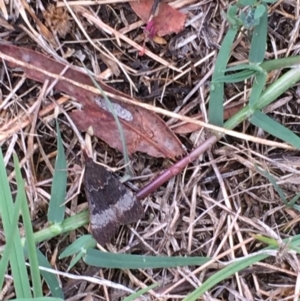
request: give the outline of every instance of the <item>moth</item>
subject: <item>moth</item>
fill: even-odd
[[[102,166],[94,162],[92,158],[86,158],[85,167],[85,172],[83,180],[84,184],[86,197],[88,201],[91,229],[92,233],[97,242],[102,246],[109,242],[113,236],[114,236],[120,225],[135,223],[143,217],[144,211],[140,201],[137,200],[132,191],[122,184],[114,174],[108,171]]]

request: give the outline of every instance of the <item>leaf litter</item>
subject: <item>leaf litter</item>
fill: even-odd
[[[206,77],[213,68],[216,50],[226,31],[223,13],[229,6],[229,1],[185,1],[169,1],[172,7],[186,15],[184,27],[177,34],[167,33],[164,37],[166,45],[148,43],[145,52],[148,61],[146,68],[134,68],[134,63],[139,59],[142,67],[145,61],[137,56],[146,35],[141,25],[148,22],[147,15],[142,21],[130,8],[131,3],[104,2],[100,4],[87,2],[86,6],[69,6],[77,13],[69,20],[73,24],[63,40],[54,24],[38,22],[38,18],[42,19],[41,3],[30,1],[28,10],[27,1],[11,1],[12,11],[2,3],[0,9],[10,24],[1,19],[3,41],[28,46],[36,50],[32,56],[38,60],[29,64],[47,71],[54,64],[54,77],[18,64],[11,65],[6,62],[2,64],[1,92],[4,100],[1,104],[1,142],[6,154],[6,162],[10,159],[13,150],[17,152],[27,178],[28,188],[32,190],[30,202],[34,201],[34,195],[45,201],[49,192],[47,181],[51,181],[51,170],[55,156],[55,136],[53,132],[54,101],[69,113],[81,104],[91,114],[96,113],[92,121],[109,120],[107,109],[89,78],[82,72],[69,69],[62,75],[69,80],[59,80],[60,73],[66,65],[66,57],[76,69],[78,49],[83,52],[91,70],[106,71],[105,63],[99,62],[99,66],[93,66],[93,54],[100,51],[87,41],[76,20],[99,47],[103,42],[124,67],[120,74],[109,78],[104,90],[120,97],[147,97],[157,90],[162,92],[146,101],[181,114],[206,119],[206,102],[209,91],[209,81]],[[251,168],[252,164],[262,165],[276,174],[278,180],[285,181],[281,185],[287,195],[298,192],[299,170],[299,154],[279,151],[272,147],[262,146],[257,143],[227,137],[209,152],[188,166],[186,170],[145,200],[146,216],[131,233],[128,229],[123,229],[107,250],[115,252],[133,252],[156,255],[192,255],[217,256],[222,252],[229,252],[221,260],[231,260],[253,250],[257,242],[240,247],[252,232],[266,233],[258,219],[282,235],[299,232],[297,214],[289,208],[283,208],[272,186]],[[204,298],[217,299],[243,298],[259,300],[292,298],[297,275],[289,263],[279,264],[272,259],[261,266],[254,266],[227,279],[231,290],[223,286],[217,291],[209,290]],[[120,282],[137,290],[153,282],[163,283],[159,288],[152,291],[151,299],[156,300],[160,297],[178,300],[201,284],[198,279],[204,280],[219,269],[219,265],[210,265],[200,273],[194,267],[178,268],[176,276],[173,269],[117,272],[101,270],[101,276],[112,281]],[[285,39],[288,34],[298,32],[296,4],[289,1],[282,1],[270,8],[269,35],[274,42],[268,49],[267,56],[283,55],[297,51],[296,39]],[[140,187],[168,165],[168,160],[154,159],[146,155],[134,153],[131,157],[135,174],[145,177],[133,182]],[[70,166],[70,187],[76,187],[76,176],[72,168],[76,163],[76,158],[81,152],[80,144],[70,131],[69,121],[60,114],[62,133]],[[39,83],[48,79],[52,80],[58,78],[53,94],[45,95],[35,128],[36,134],[28,131],[36,97],[39,93]],[[178,133],[182,143],[190,150],[195,147],[188,132],[199,131],[199,140],[210,133],[190,123],[184,124],[171,118],[167,124]],[[122,156],[94,137],[93,143],[99,160],[111,166],[122,166]],[[294,118],[299,115],[297,104],[290,98],[288,102],[283,97],[274,115],[284,123],[296,124]],[[230,102],[242,101],[249,87],[239,84],[226,86],[226,100]],[[87,286],[81,281],[84,290],[116,300],[124,299],[122,292],[103,288]],[[234,62],[247,60],[247,37],[241,36],[239,42],[232,51]],[[114,99],[114,107],[128,124],[137,108],[128,107]],[[73,202],[69,209],[73,215],[81,209],[81,204],[77,202],[77,195],[70,189],[68,193]],[[263,132],[257,131],[245,123],[240,130],[255,136],[265,136]],[[235,232],[233,226],[226,223],[229,212],[234,214],[239,230]],[[71,233],[59,246],[63,248],[83,232]],[[179,87],[189,88],[188,96],[180,93],[163,93]],[[82,265],[76,265],[74,272],[80,275],[92,273]],[[79,290],[70,284],[71,290],[66,293],[65,297],[79,296]],[[57,240],[50,240],[48,244],[51,255],[56,253]],[[136,93],[125,77],[124,72],[128,72],[130,78],[138,89]],[[25,148],[28,135],[35,138],[32,148]],[[64,270],[68,263],[55,260],[57,269]],[[225,186],[230,205],[223,200],[222,190]],[[183,151],[177,140],[174,156]],[[100,102],[101,108],[90,106],[91,100]],[[214,167],[218,169],[223,181],[212,171]],[[30,170],[29,160],[33,160],[35,168]],[[39,228],[46,227],[33,217]],[[63,287],[67,287],[65,277],[61,277]],[[64,3],[57,3],[69,14]],[[38,214],[44,216],[44,204]],[[39,53],[53,57],[52,61]],[[55,52],[48,42],[58,48]],[[170,42],[174,42],[175,47],[170,48]],[[114,138],[120,134],[115,130]],[[19,16],[22,22],[15,22]],[[75,53],[70,58],[67,53]],[[292,90],[290,95],[298,95]]]
[[[139,107],[134,107],[130,104],[119,102],[118,96],[127,96],[107,86],[103,83],[99,82],[103,90],[115,94],[115,98],[111,99],[114,108],[121,122],[123,128],[128,150],[130,154],[140,151],[155,157],[167,157],[173,159],[182,155],[183,151],[180,141],[157,115],[149,111]],[[115,139],[120,135],[114,119],[107,106],[106,102],[102,96],[96,94],[87,88],[94,87],[90,78],[86,75],[74,69],[70,66],[55,85],[55,89],[67,94],[74,98],[82,105],[82,109],[73,111],[69,113],[78,128],[82,131],[86,131],[92,126],[94,135],[100,138],[112,147],[122,151],[122,145],[120,139]],[[53,79],[59,76],[66,66],[32,50],[1,44],[0,49],[1,53],[8,55],[13,59],[26,62],[29,67],[23,67],[15,63],[8,62],[8,66],[21,68],[29,78],[42,82]],[[52,74],[52,78],[43,73],[39,72],[37,68],[44,70]],[[63,79],[77,80],[72,83]],[[81,84],[85,89],[77,86]],[[2,133],[5,128],[1,129]]]

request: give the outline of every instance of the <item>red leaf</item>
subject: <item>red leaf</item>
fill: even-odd
[[[91,126],[93,127],[94,135],[100,138],[113,147],[121,151],[123,150],[119,132],[114,119],[112,115],[107,108],[106,102],[99,92],[94,86],[90,78],[86,75],[70,66],[65,73],[62,73],[66,66],[42,54],[29,49],[10,45],[0,44],[0,56],[5,60],[10,67],[17,67],[22,69],[28,77],[37,81],[43,82],[47,79],[51,81],[60,77],[54,88],[76,99],[83,105],[83,111],[76,111],[69,113],[80,130],[85,131]],[[110,99],[119,117],[124,133],[128,148],[128,152],[131,154],[137,151],[144,152],[155,157],[167,157],[172,159],[183,154],[183,150],[180,141],[166,125],[162,119],[152,112],[137,106],[120,101],[120,97],[131,99],[127,95],[110,87],[102,82],[98,83],[106,93],[115,94]],[[7,59],[4,55],[8,56],[12,59]]]
[[[160,36],[167,35],[174,32],[179,33],[184,27],[186,15],[178,11],[170,6],[166,3],[160,3],[157,14],[152,18],[153,24],[147,24],[146,30],[149,30],[149,37],[155,33]],[[135,13],[146,23],[148,23],[149,19],[152,6],[153,6],[154,0],[143,0],[139,1],[130,2],[130,4]]]

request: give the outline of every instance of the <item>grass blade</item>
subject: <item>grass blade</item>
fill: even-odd
[[[296,204],[295,203],[299,200],[300,196],[300,192],[298,193],[288,202],[287,206],[294,208],[296,210],[300,211],[300,206]]]
[[[253,84],[251,91],[251,93],[249,99],[249,104],[250,108],[253,108],[259,100],[259,98],[261,95],[265,86],[267,78],[267,73],[265,72],[260,72],[262,73],[257,73],[254,79]]]
[[[262,15],[261,16],[259,20],[259,24],[254,27],[253,34],[251,41],[251,43],[249,55],[249,59],[250,63],[257,64],[261,63],[264,59],[266,49],[267,35],[268,21],[267,6],[263,4],[260,4],[256,9],[255,14],[259,16],[258,14]]]
[[[62,259],[73,255],[81,251],[84,251],[90,248],[91,248],[95,247],[97,243],[93,237],[91,236],[93,235],[87,234],[89,235],[84,235],[80,237],[74,242],[70,245],[60,254],[59,259]]]
[[[13,251],[13,247],[14,241],[13,239],[7,239],[7,242],[4,249],[0,262],[0,289],[3,285],[3,284],[5,277],[5,273],[7,269],[10,255]],[[12,219],[12,225],[16,225],[18,224],[19,214],[22,204],[22,200],[23,201],[21,197],[17,197],[16,199],[15,206]],[[10,234],[6,237],[13,238],[17,233],[17,227],[11,227]],[[0,199],[4,201],[3,195],[1,195],[1,189],[0,191]],[[3,180],[1,177],[0,182],[3,181],[2,180],[7,182],[7,178]],[[4,162],[0,160],[0,166],[2,163],[4,167]],[[4,186],[0,183],[0,188]]]
[[[25,230],[26,238],[26,242],[25,247],[28,251],[30,265],[31,277],[33,288],[33,293],[35,297],[41,297],[43,296],[41,279],[36,251],[35,244],[33,236],[33,231],[27,201],[24,185],[24,181],[22,177],[17,156],[14,153],[14,164],[18,189],[18,193],[23,201],[21,209],[24,226]]]
[[[287,128],[278,123],[271,118],[265,114],[259,111],[256,111],[250,119],[250,122],[254,125],[266,131],[272,135],[290,144],[299,149],[300,149],[300,139],[297,135]]]
[[[252,264],[262,260],[268,257],[268,255],[266,254],[259,254],[261,255],[254,256],[247,259],[236,262],[232,264],[231,264],[220,271],[217,272],[203,283],[200,287],[195,290],[190,294],[183,299],[183,301],[195,301],[199,298],[206,292],[217,284],[226,279],[235,273],[251,265]]]
[[[206,292],[214,286],[224,280],[231,276],[235,273],[257,262],[269,257],[270,256],[267,252],[266,254],[259,254],[245,258],[246,259],[240,259],[236,262],[230,264],[207,279],[200,287],[195,290],[190,294],[183,299],[183,301],[193,301],[197,300]],[[289,244],[289,248],[292,249],[299,246],[300,240],[300,235],[296,235],[290,241],[290,238],[284,240],[284,242]],[[268,247],[263,249],[263,251],[274,250],[278,250],[278,247]]]
[[[112,253],[104,252],[94,249],[88,249],[84,260],[87,264],[104,268],[132,269],[147,268],[162,268],[195,265],[199,266],[209,261],[210,259],[206,257],[178,257],[148,256],[137,255],[123,254],[116,254]]]
[[[64,299],[57,298],[47,297],[42,297],[38,298],[35,298],[34,297],[34,301],[64,301]],[[14,300],[17,301],[32,301],[33,299],[28,298],[18,299],[20,298]]]
[[[73,243],[69,246],[60,254],[59,259],[62,259],[76,254],[76,256],[72,258],[72,259],[69,265],[68,270],[69,270],[85,255],[87,250],[90,248],[92,248],[96,247],[97,243],[95,239],[90,234],[88,235],[84,235],[80,237]]]
[[[285,196],[283,192],[276,182],[275,178],[271,175],[271,174],[255,165],[255,169],[269,180],[279,195],[282,201],[287,205],[287,201]]]
[[[31,293],[29,283],[22,246],[17,224],[12,224],[14,212],[14,206],[11,193],[7,179],[7,176],[4,164],[4,161],[1,149],[0,150],[0,190],[1,196],[0,209],[3,225],[4,233],[7,240],[13,239],[13,246],[12,251],[10,255],[10,260],[12,272],[16,294],[18,298],[31,298]],[[7,235],[10,234],[12,228],[16,228],[14,229],[15,234],[12,238]],[[21,197],[19,191],[17,195],[17,202],[23,202],[24,199],[18,200]]]
[[[252,71],[256,73],[257,72],[261,72],[265,70],[260,66],[262,65],[258,65],[246,64],[243,63],[238,65],[226,68],[226,72],[235,71]]]
[[[254,75],[255,75],[256,71],[247,69],[245,69],[245,70],[231,74],[225,75],[220,77],[216,79],[216,82],[231,83],[235,83],[243,81],[250,78]],[[228,71],[227,69],[226,72]]]
[[[232,129],[238,125],[246,119],[251,118],[252,114],[257,110],[263,109],[290,88],[296,83],[300,80],[300,68],[296,67],[291,69],[285,73],[273,83],[265,89],[253,109],[248,105],[244,107],[236,114],[226,121],[224,127],[228,129]]]
[[[63,299],[64,298],[64,294],[55,274],[45,271],[42,270],[41,273],[47,284],[51,292],[52,296],[52,297],[61,298]],[[52,267],[48,261],[48,260],[44,255],[39,249],[36,249],[39,265],[46,268],[52,269]]]
[[[216,61],[214,72],[212,77],[211,92],[210,92],[208,117],[211,124],[219,126],[223,126],[223,110],[224,84],[216,81],[219,78],[223,77],[224,75],[228,60],[229,60],[232,44],[237,33],[239,29],[231,27],[228,31],[223,41],[218,55]]]
[[[286,206],[294,208],[294,209],[299,211],[300,207],[294,204],[298,201],[298,200],[300,196],[300,193],[298,193],[293,197],[291,201],[288,202],[282,190],[276,182],[275,178],[271,175],[271,174],[255,165],[255,169],[267,178],[272,184],[279,195],[281,199]]]
[[[57,155],[55,164],[55,168],[51,190],[51,197],[49,205],[48,214],[48,221],[51,223],[61,223],[64,218],[65,206],[63,205],[65,200],[66,195],[67,179],[67,164],[61,136],[58,121],[56,121],[57,137]]]
[[[48,240],[59,235],[75,230],[85,225],[89,222],[89,214],[87,210],[85,210],[75,215],[65,219],[62,223],[58,225],[56,224],[50,226],[35,233],[34,234],[35,243],[44,242],[42,241]]]
[[[158,286],[158,285],[159,284],[155,283],[151,285],[150,286],[140,290],[133,294],[132,294],[124,299],[122,300],[125,301],[133,301],[137,299],[139,297],[151,290]]]

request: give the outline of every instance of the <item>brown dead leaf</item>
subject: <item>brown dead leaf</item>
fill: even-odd
[[[104,141],[112,147],[121,151],[123,150],[119,132],[113,117],[109,111],[105,100],[94,86],[89,76],[75,69],[70,66],[64,74],[60,75],[66,66],[42,54],[29,49],[10,45],[0,44],[0,56],[5,60],[10,67],[15,67],[24,71],[28,77],[39,82],[43,82],[47,79],[51,81],[60,77],[54,88],[74,98],[83,105],[82,111],[76,111],[69,113],[80,130],[85,131],[92,126],[95,135]],[[114,95],[110,99],[121,123],[125,137],[129,153],[131,154],[137,151],[144,152],[154,157],[165,157],[173,159],[184,154],[179,140],[167,126],[160,117],[148,110],[120,101],[120,96],[126,98],[131,98],[125,94],[110,87],[102,82],[98,83],[104,91]]]
[[[167,35],[171,33],[179,33],[184,27],[186,15],[176,10],[166,3],[160,3],[156,14],[151,21],[151,24],[147,24],[147,27],[151,26],[151,30],[148,28],[149,31],[154,31],[153,37],[156,33],[159,36],[163,36]],[[148,23],[150,15],[154,0],[144,0],[140,1],[129,2],[135,13],[146,23]]]

